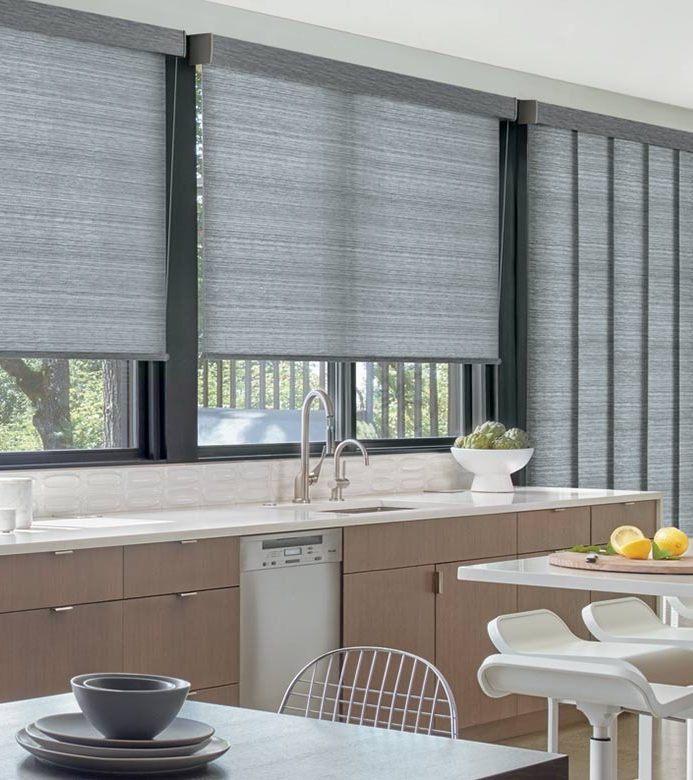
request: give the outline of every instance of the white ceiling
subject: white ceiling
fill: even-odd
[[[693,109],[693,3],[688,0],[505,0],[210,0],[217,3],[300,21],[557,79]]]

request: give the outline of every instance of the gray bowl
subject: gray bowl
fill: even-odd
[[[72,690],[82,711],[91,724],[108,739],[148,740],[153,738],[171,724],[178,714],[190,690],[190,683],[177,678],[153,675],[118,673],[94,673],[75,676],[71,681]]]

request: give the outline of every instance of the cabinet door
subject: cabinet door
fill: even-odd
[[[515,696],[493,699],[486,696],[480,688],[477,679],[478,668],[486,657],[497,652],[488,637],[487,624],[498,615],[515,612],[517,603],[517,587],[488,583],[457,581],[458,562],[436,566],[440,579],[440,591],[436,598],[436,664],[450,683],[457,702],[460,729],[515,716],[517,711],[517,701]]]
[[[641,529],[647,537],[652,538],[656,531],[657,517],[657,502],[653,500],[649,501],[633,501],[591,506],[591,543],[596,544],[608,541],[613,530],[620,525],[633,525]]]
[[[50,695],[70,691],[70,678],[78,674],[93,672],[122,671],[122,601],[82,605],[8,613],[0,616],[0,700],[5,701]]]
[[[343,646],[367,645],[384,647],[407,651],[433,661],[435,652],[435,599],[434,588],[435,566],[424,566],[349,574],[343,576]]]
[[[573,632],[582,638],[589,639],[590,635],[582,621],[581,610],[590,603],[591,592],[587,591],[532,587],[518,587],[518,612],[540,609],[548,609],[559,615],[567,624]],[[518,700],[518,714],[522,715],[526,713],[546,709],[546,700],[533,697],[520,696]]]
[[[126,671],[177,676],[190,681],[193,690],[221,686],[238,682],[239,646],[239,588],[231,588],[187,594],[159,596],[124,601],[124,665]]]

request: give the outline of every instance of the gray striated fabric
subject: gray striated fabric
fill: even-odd
[[[494,361],[498,355],[498,119],[373,95],[353,84],[349,93],[287,78],[212,66],[204,69],[204,154],[205,244],[202,298],[203,322],[202,350],[207,356]]]
[[[538,450],[529,470],[532,484],[574,484],[581,487],[639,488],[663,491],[665,498],[665,519],[693,531],[693,346],[693,154],[563,129],[534,126],[528,128],[528,275],[529,281],[528,426]]]
[[[50,37],[37,33],[0,28],[0,58],[4,66],[0,87],[0,299],[0,354],[20,356],[78,356],[158,358],[165,356],[166,240],[166,183],[164,58],[160,55]]]

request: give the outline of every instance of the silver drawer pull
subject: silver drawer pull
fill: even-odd
[[[194,596],[198,595],[198,591],[193,591],[189,592],[182,592],[177,595],[181,598],[185,598]]]
[[[56,551],[54,551],[55,556],[64,555],[68,555],[73,554],[74,550],[60,550]]]
[[[75,608],[72,606],[64,606],[60,607],[55,607],[51,608],[51,611],[55,612],[55,613],[68,612],[73,610]]]
[[[194,697],[198,695],[199,693],[199,691],[190,691],[188,694],[188,698]]]
[[[624,502],[624,506],[629,507],[635,505],[636,503],[635,501],[631,501],[629,502]]]
[[[552,509],[555,512],[562,512],[566,511],[566,508],[562,507],[557,507]]]
[[[184,540],[181,540],[180,543],[183,544],[193,544],[197,543],[198,540],[196,539],[188,539]]]

